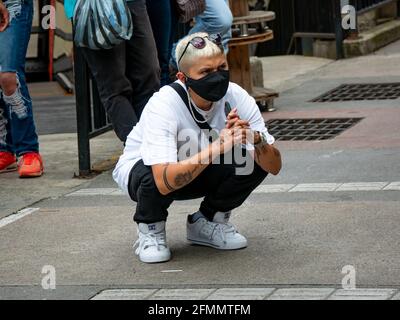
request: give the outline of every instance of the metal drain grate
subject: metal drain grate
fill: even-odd
[[[353,126],[364,118],[319,118],[317,119],[273,119],[266,122],[266,125],[270,133],[274,136],[277,141],[300,141],[323,140],[332,139]]]
[[[375,83],[373,84],[344,84],[337,87],[310,101],[313,102],[329,102],[357,100],[380,100],[395,99],[400,98],[400,83]]]

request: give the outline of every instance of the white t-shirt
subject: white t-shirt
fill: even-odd
[[[154,94],[145,107],[141,116],[140,120],[127,137],[125,148],[113,172],[113,177],[121,189],[127,193],[129,176],[131,170],[138,160],[142,159],[146,166],[164,163],[176,163],[194,155],[204,148],[208,143],[207,136],[201,134],[201,130],[186,105],[175,90],[169,86],[163,86],[158,93]],[[268,132],[264,120],[254,99],[246,91],[236,84],[231,82],[225,96],[219,101],[214,103],[209,111],[198,110],[213,130],[219,131],[225,128],[225,102],[229,102],[232,109],[237,107],[239,118],[249,121],[251,129],[266,133],[268,144],[272,144],[276,141]],[[176,82],[186,89],[184,84],[178,80]]]

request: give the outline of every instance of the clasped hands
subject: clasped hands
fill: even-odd
[[[257,135],[254,131],[250,129],[250,125],[248,120],[244,120],[239,117],[237,108],[234,108],[228,115],[226,121],[226,125],[224,129],[220,131],[219,139],[221,147],[221,152],[226,152],[233,148],[234,146],[249,143],[253,144],[257,142],[256,135]]]

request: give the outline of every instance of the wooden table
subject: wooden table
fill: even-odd
[[[228,59],[231,76],[231,81],[240,85],[252,95],[259,104],[261,108],[267,111],[274,111],[273,102],[275,98],[279,96],[277,92],[271,89],[260,87],[253,87],[251,72],[249,46],[251,44],[268,41],[273,39],[273,31],[266,26],[266,22],[271,21],[275,19],[275,13],[270,11],[249,11],[248,0],[230,0],[230,7],[234,17],[233,21],[232,38],[229,44],[229,50]]]

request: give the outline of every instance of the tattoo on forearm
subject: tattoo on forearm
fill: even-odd
[[[169,184],[167,177],[167,170],[169,165],[168,164],[164,167],[163,174],[163,179],[165,186],[169,189],[167,190],[174,191],[176,190]]]
[[[175,185],[178,187],[182,187],[190,183],[193,179],[193,174],[197,171],[198,167],[195,167],[192,171],[188,171],[184,173],[178,174],[175,178]]]
[[[175,178],[175,183],[177,187],[181,187],[186,185],[191,182],[193,178],[191,172],[185,172],[187,173],[178,174]]]

